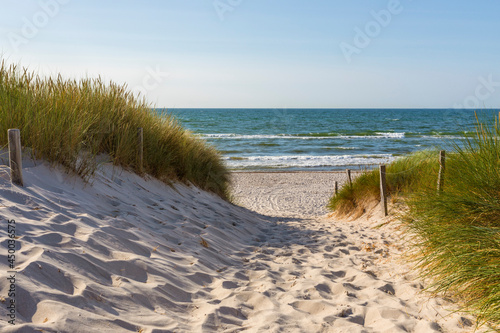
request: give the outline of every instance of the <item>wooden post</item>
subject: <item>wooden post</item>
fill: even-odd
[[[137,163],[138,172],[142,174],[143,172],[143,159],[144,155],[143,154],[144,150],[143,145],[144,145],[143,138],[143,128],[138,128],[137,135],[138,154]]]
[[[352,187],[352,186],[351,170],[350,169],[346,169],[346,170],[348,181],[349,186]]]
[[[443,189],[444,184],[445,164],[445,151],[443,150],[441,150],[439,154],[439,162],[440,166],[438,178],[438,182],[437,186],[438,192],[441,192]]]
[[[22,153],[20,135],[20,129],[8,129],[9,153],[9,163],[11,171],[11,179],[12,183],[20,186],[24,186],[23,178],[22,173]]]
[[[338,181],[335,181],[335,195],[339,194],[338,193]]]
[[[388,216],[387,199],[387,195],[386,174],[386,166],[384,165],[380,165],[380,190],[381,202],[381,206],[384,216]]]

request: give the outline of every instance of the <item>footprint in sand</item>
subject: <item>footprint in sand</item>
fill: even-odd
[[[328,252],[332,252],[334,249],[334,247],[330,245],[324,247],[324,251]]]
[[[37,261],[42,255],[45,251],[43,248],[37,246],[33,246],[27,249],[22,249],[19,253],[16,270],[17,269],[19,271],[23,271],[27,266],[33,262]]]
[[[239,287],[238,284],[235,283],[231,281],[224,281],[222,284],[222,288],[227,289],[235,289]]]

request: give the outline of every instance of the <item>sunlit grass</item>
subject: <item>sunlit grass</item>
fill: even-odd
[[[478,316],[480,323],[490,322],[496,324],[499,329],[500,322],[500,143],[499,139],[500,131],[498,125],[489,125],[479,124],[476,137],[467,139],[464,146],[455,146],[455,154],[450,155],[446,173],[444,192],[438,193],[431,187],[425,188],[409,196],[406,202],[409,208],[403,219],[415,236],[419,250],[419,266],[424,274],[435,281],[430,290],[458,297],[467,309]]]
[[[420,151],[400,158],[387,166],[386,171],[387,188],[388,194],[394,197],[412,192],[418,189],[426,182],[435,181],[435,175],[439,167],[437,151]],[[328,207],[339,215],[356,217],[362,215],[367,209],[371,208],[372,203],[380,201],[380,174],[378,169],[363,173],[354,180],[351,186],[346,185],[341,189],[337,195],[331,198]]]
[[[133,95],[126,87],[111,82],[107,85],[100,79],[65,80],[60,76],[53,78],[43,78],[27,70],[13,65],[9,66],[2,62],[0,73],[0,144],[5,145],[7,141],[7,129],[19,127],[23,146],[28,147],[34,157],[60,164],[87,179],[96,171],[97,166],[95,157],[102,153],[108,154],[112,163],[138,172],[137,153],[137,128],[144,128],[144,172],[165,181],[176,180],[192,183],[202,188],[227,198],[228,172],[216,150],[205,142],[186,131],[169,114],[164,114],[160,117],[151,112],[151,105]]]
[[[476,136],[466,138],[464,142],[455,144],[453,151],[447,154],[445,179],[443,191],[437,192],[438,167],[438,152],[423,151],[402,158],[387,166],[387,181],[390,195],[397,196],[407,207],[401,217],[403,223],[412,236],[416,251],[416,260],[421,273],[432,281],[429,291],[454,297],[462,304],[464,310],[476,314],[479,324],[489,323],[493,327],[500,328],[500,128],[497,123],[487,124],[478,122]],[[330,200],[330,208],[341,215],[361,214],[367,202],[379,200],[379,171],[372,171],[356,179],[351,188],[346,187]]]

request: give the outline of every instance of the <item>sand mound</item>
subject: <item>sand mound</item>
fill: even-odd
[[[0,212],[3,221],[13,218],[16,222],[17,246],[15,267],[17,315],[15,327],[6,323],[7,308],[0,305],[2,331],[34,331],[38,330],[71,332],[172,331],[191,331],[202,326],[207,318],[193,316],[194,311],[212,301],[211,286],[221,279],[226,268],[240,265],[250,246],[258,244],[254,239],[259,236],[262,225],[270,223],[243,208],[237,207],[197,188],[177,184],[171,187],[154,180],[146,180],[126,171],[105,166],[89,186],[57,169],[52,170],[44,164],[24,169],[26,187],[12,187],[5,172],[0,180]],[[5,278],[7,270],[7,243],[6,230],[2,230],[1,246],[2,250],[0,294],[6,301],[10,283]]]

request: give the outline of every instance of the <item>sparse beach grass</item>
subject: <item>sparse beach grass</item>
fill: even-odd
[[[402,221],[412,234],[416,251],[416,261],[423,276],[430,279],[429,291],[457,298],[464,308],[478,317],[478,324],[490,323],[496,329],[500,328],[500,129],[498,121],[493,125],[478,121],[476,135],[465,139],[464,145],[455,144],[453,152],[447,154],[445,180],[443,192],[438,192],[436,186],[439,166],[437,152],[419,152],[397,160],[387,167],[387,181],[390,195],[398,195],[408,208],[402,215]],[[344,215],[359,213],[363,208],[363,202],[379,199],[379,171],[372,171],[356,179],[350,189],[346,187],[336,196],[331,199],[329,207]]]
[[[18,127],[21,131],[22,144],[30,149],[34,158],[39,158],[62,165],[86,179],[94,173],[97,166],[95,156],[104,153],[108,155],[113,163],[139,172],[137,160],[137,128],[144,128],[144,172],[165,181],[176,180],[193,183],[203,189],[227,198],[228,172],[215,148],[185,130],[168,113],[159,117],[151,112],[151,105],[135,96],[125,87],[111,82],[107,84],[100,79],[65,80],[61,76],[43,78],[36,74],[14,65],[8,65],[2,60],[0,71],[0,144],[7,145],[7,129]]]
[[[388,192],[392,197],[395,197],[407,194],[420,188],[431,181],[435,182],[435,176],[439,167],[436,151],[420,151],[400,158],[387,166],[386,171],[387,186]],[[331,198],[328,207],[337,214],[341,216],[347,216],[358,217],[371,208],[371,204],[376,201],[380,201],[380,174],[378,169],[372,171],[366,172],[360,175],[353,181],[352,186],[344,186],[337,195]]]

